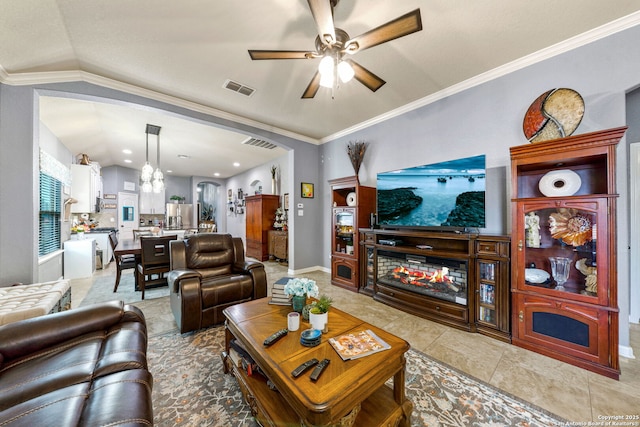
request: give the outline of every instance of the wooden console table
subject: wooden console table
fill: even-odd
[[[292,308],[268,304],[268,298],[231,306],[223,311],[226,317],[226,350],[222,355],[226,374],[230,372],[237,378],[246,401],[250,406],[253,414],[261,425],[350,426],[409,426],[413,405],[405,396],[405,353],[410,347],[406,341],[339,310],[333,307],[329,313],[329,332],[323,335],[321,344],[315,347],[305,347],[300,344],[300,333],[310,326],[303,321],[299,330],[290,333],[269,347],[263,347],[263,340],[273,333],[287,326],[287,315]],[[371,330],[390,345],[390,349],[355,360],[343,361],[327,341],[331,337],[366,329]],[[265,378],[260,375],[247,375],[246,371],[237,365],[230,356],[230,342],[234,339],[238,340],[277,390],[270,389]],[[312,382],[309,378],[310,371],[295,379],[290,373],[301,364],[312,358],[322,359],[327,358],[331,361],[317,382]],[[387,387],[384,382],[393,377],[393,388]]]

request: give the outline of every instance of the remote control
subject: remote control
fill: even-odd
[[[328,359],[324,359],[315,367],[310,376],[311,381],[317,381],[320,376],[326,367],[330,362],[330,360]]]
[[[305,362],[292,371],[292,376],[295,378],[299,376],[309,369],[310,368],[318,363],[318,359],[317,361],[316,357]]]
[[[288,330],[286,328],[278,331],[273,334],[264,340],[263,345],[265,346],[269,346],[271,345],[283,337],[288,334]]]

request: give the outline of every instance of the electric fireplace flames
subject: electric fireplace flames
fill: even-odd
[[[387,285],[460,304],[467,305],[467,262],[458,260],[446,259],[385,251],[378,251],[378,281]]]

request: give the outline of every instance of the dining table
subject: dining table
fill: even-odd
[[[136,264],[137,266],[141,261],[141,244],[140,239],[123,239],[119,240],[114,250],[114,256],[133,255],[135,256]],[[134,273],[135,291],[139,290],[137,267]]]

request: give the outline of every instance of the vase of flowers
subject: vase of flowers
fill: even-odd
[[[308,297],[318,297],[318,288],[316,282],[313,280],[305,278],[294,278],[289,280],[285,286],[284,290],[284,294],[292,296],[293,311],[301,313],[305,306]]]

